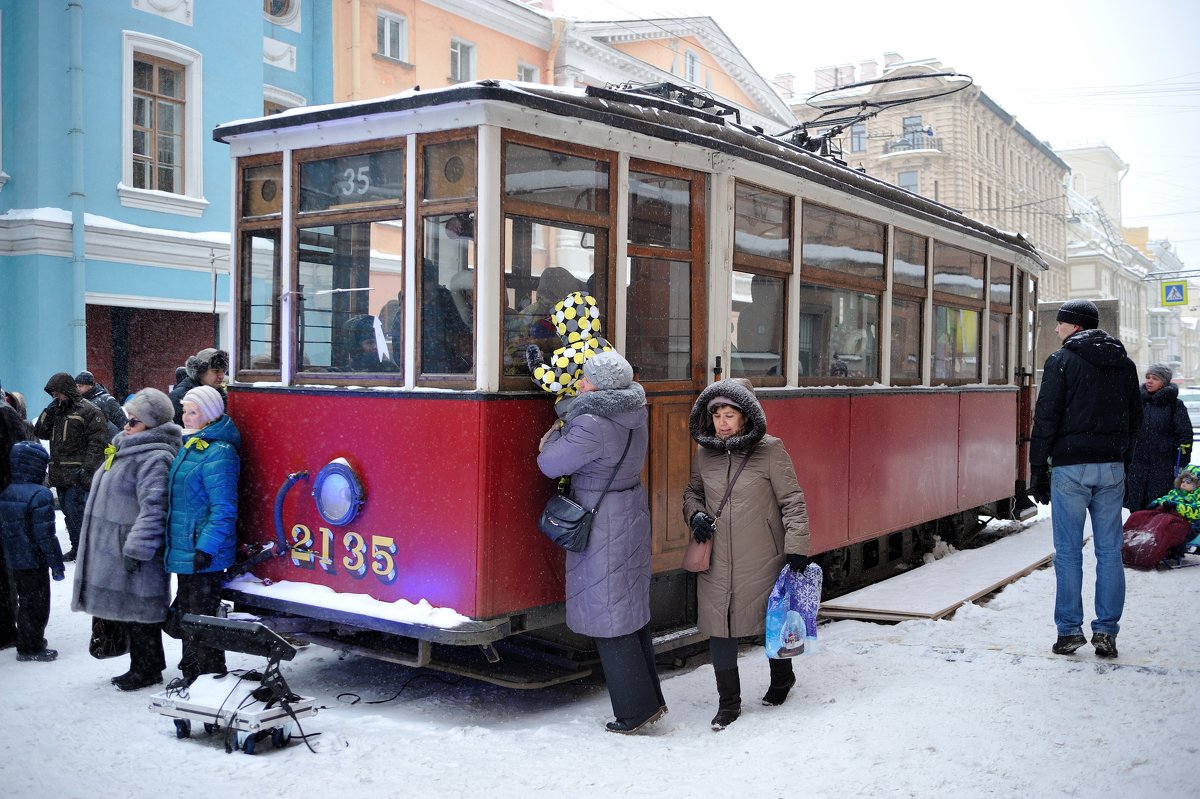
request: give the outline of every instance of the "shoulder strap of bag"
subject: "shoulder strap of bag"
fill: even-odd
[[[596,505],[592,508],[591,513],[595,514],[600,503],[608,492],[631,445],[633,430],[630,429],[625,447],[620,458],[609,479],[604,490],[597,501]]]
[[[715,518],[719,518],[726,504],[730,497],[733,487],[756,447],[758,442],[755,442],[747,451],[742,461],[735,472],[727,487],[725,494],[716,511]]]

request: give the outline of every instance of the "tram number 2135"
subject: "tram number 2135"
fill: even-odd
[[[329,575],[336,575],[338,562],[348,574],[356,579],[364,579],[368,570],[382,583],[390,585],[397,577],[395,558],[397,549],[393,537],[374,535],[368,537],[353,531],[347,531],[338,542],[333,531],[325,527],[318,528],[316,536],[306,525],[296,524],[291,529],[291,562],[294,567],[312,569],[318,566]]]

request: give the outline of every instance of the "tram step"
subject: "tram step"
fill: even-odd
[[[668,652],[691,644],[703,642],[708,637],[700,632],[696,625],[678,628],[657,633],[653,638],[653,646],[656,653]]]

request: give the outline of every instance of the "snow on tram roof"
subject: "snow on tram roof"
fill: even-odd
[[[877,203],[934,220],[964,233],[1000,241],[1029,260],[1031,266],[1048,271],[1049,267],[1032,243],[1020,234],[1002,230],[967,216],[956,209],[908,191],[822,155],[818,155],[757,128],[743,126],[717,113],[630,89],[560,87],[498,80],[483,80],[435,89],[413,89],[385,97],[290,109],[268,117],[231,122],[217,126],[212,133],[215,140],[226,143],[241,136],[355,118],[487,100],[514,103],[536,111],[594,121],[667,140],[715,149],[854,194]]]

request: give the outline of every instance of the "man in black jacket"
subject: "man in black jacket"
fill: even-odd
[[[126,419],[122,404],[106,390],[104,386],[96,381],[91,371],[84,371],[75,376],[76,386],[82,397],[100,409],[111,425],[109,429],[110,438],[123,429]]]
[[[64,561],[74,560],[79,539],[86,502],[94,472],[103,462],[105,446],[109,443],[106,420],[102,412],[91,403],[81,397],[70,374],[64,372],[53,374],[44,389],[53,399],[36,421],[34,428],[37,437],[50,441],[49,483],[56,491],[66,524],[71,546],[69,552],[63,556]]]
[[[1083,634],[1082,554],[1085,519],[1089,514],[1096,561],[1095,616],[1091,641],[1098,657],[1117,658],[1116,638],[1123,609],[1125,585],[1122,557],[1122,511],[1125,472],[1142,416],[1138,372],[1120,341],[1098,328],[1099,316],[1096,306],[1087,300],[1071,300],[1061,305],[1054,330],[1063,346],[1047,358],[1037,399],[1030,450],[1031,494],[1036,502],[1051,505],[1056,583],[1054,619],[1058,636],[1051,650],[1057,654],[1071,654],[1088,641]]]
[[[229,366],[229,356],[227,352],[213,348],[207,348],[188,358],[185,365],[186,375],[175,384],[169,395],[175,410],[174,422],[182,426],[182,400],[189,390],[202,385],[207,385],[217,390],[225,401],[226,393],[224,382]]]

